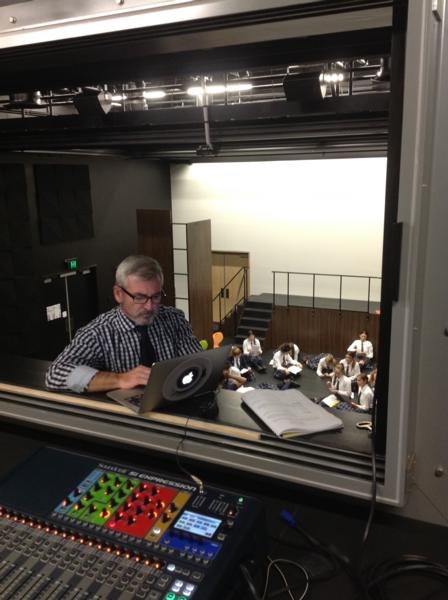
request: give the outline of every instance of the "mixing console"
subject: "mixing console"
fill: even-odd
[[[206,487],[201,493],[195,485],[165,475],[101,461],[94,458],[45,447],[12,472],[0,486],[0,599],[5,600],[75,600],[88,599],[203,600],[223,598],[226,590],[235,582],[239,564],[249,559],[256,562],[263,552],[265,543],[263,510],[259,502],[246,496],[239,496],[220,489]]]

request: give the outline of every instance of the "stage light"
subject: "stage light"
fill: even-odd
[[[162,90],[148,90],[143,92],[143,96],[144,98],[149,100],[156,99],[160,99],[165,97],[166,96],[166,92]]]
[[[244,82],[246,83],[240,82],[242,83],[235,83],[227,84],[226,89],[227,92],[231,92],[246,91],[252,89],[253,85],[249,82]]]

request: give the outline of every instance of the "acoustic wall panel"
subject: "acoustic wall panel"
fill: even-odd
[[[90,187],[89,170],[87,165],[57,165],[45,164],[34,166],[37,203],[40,237],[42,244],[52,244],[90,238],[94,235]]]
[[[39,337],[36,333],[40,317],[40,302],[34,277],[31,232],[28,207],[24,166],[19,164],[2,164],[0,168],[0,347],[3,351],[28,355],[36,351],[39,343]]]

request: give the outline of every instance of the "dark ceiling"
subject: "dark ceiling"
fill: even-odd
[[[115,109],[107,114],[97,110],[64,114],[47,105],[39,106],[9,102],[18,92],[27,92],[30,98],[37,92],[46,97],[68,93],[67,106],[87,85],[100,90],[127,89],[130,84],[143,85],[205,76],[217,79],[225,72],[248,78],[257,70],[270,74],[283,68],[287,74],[292,64],[298,73],[309,68],[329,68],[336,63],[353,66],[358,59],[376,66],[381,58],[387,61],[391,48],[391,29],[385,28],[246,44],[239,42],[222,48],[213,47],[213,30],[229,25],[209,22],[190,25],[188,30],[136,31],[0,51],[0,92],[3,96],[0,124],[0,151],[49,151],[106,152],[124,155],[175,160],[206,159],[200,151],[205,142],[204,113],[202,106],[144,106],[144,110]],[[247,158],[261,156],[333,153],[384,153],[387,145],[389,89],[370,72],[369,86],[347,91],[330,90],[324,100],[312,103],[297,98],[286,100],[280,84],[271,98],[252,96],[237,103],[212,104],[208,110],[213,156],[220,158]],[[181,34],[191,36],[193,50],[178,53],[176,41]],[[197,49],[193,38],[200,32],[202,36],[207,28],[210,35],[210,47]],[[354,2],[338,2],[338,8],[347,10]],[[389,5],[391,2],[370,2],[376,5]]]

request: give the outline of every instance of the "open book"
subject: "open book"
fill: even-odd
[[[243,395],[242,400],[275,434],[281,437],[291,437],[343,428],[342,420],[315,403],[297,389],[291,389],[282,391],[263,389],[256,389]]]

